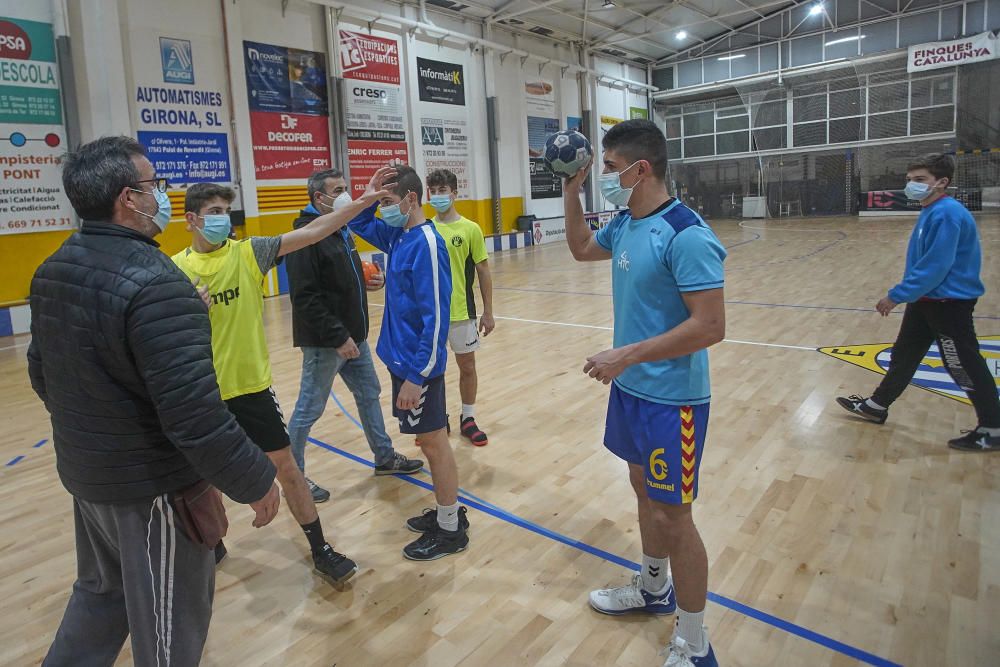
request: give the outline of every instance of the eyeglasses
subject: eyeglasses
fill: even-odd
[[[168,185],[168,178],[161,178],[157,178],[147,179],[141,180],[136,182],[136,184],[149,183],[153,183],[155,189],[161,192],[166,192]]]

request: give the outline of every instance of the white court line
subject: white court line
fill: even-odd
[[[14,349],[27,346],[30,344],[30,340],[25,342],[16,344],[4,347],[0,347],[0,351],[2,351]]]
[[[495,316],[494,319],[536,324],[581,328],[597,330],[612,331],[612,327],[553,321],[546,321],[511,317]],[[799,346],[730,339],[724,339],[722,342],[733,344],[737,344],[776,348],[801,350],[813,352],[818,348],[803,346]],[[384,307],[384,305],[379,303],[369,302],[369,305]]]

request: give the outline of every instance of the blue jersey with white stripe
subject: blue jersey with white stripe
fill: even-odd
[[[663,334],[688,319],[690,314],[682,298],[682,293],[723,288],[723,262],[727,253],[713,232],[696,212],[675,199],[646,218],[634,219],[626,210],[594,235],[597,243],[612,253],[614,324],[614,347],[618,348]],[[710,381],[707,349],[695,353],[677,358],[637,364],[624,371],[614,382],[624,391],[643,399],[662,404],[686,406],[710,402]]]
[[[376,206],[371,206],[348,224],[352,231],[387,254],[384,314],[376,352],[394,375],[419,385],[444,373],[447,361],[446,345],[450,320],[450,300],[452,288],[449,255],[444,242],[431,220],[407,230],[391,227],[375,216]]]

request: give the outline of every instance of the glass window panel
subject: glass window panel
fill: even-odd
[[[821,62],[823,55],[823,35],[815,35],[797,39],[791,41],[791,66],[801,66]],[[804,8],[808,11],[809,8]]]
[[[829,88],[831,92],[865,87],[866,83],[863,76],[853,76],[829,82]]]
[[[856,117],[854,118],[844,118],[831,120],[829,126],[829,143],[857,142],[864,139],[863,132],[863,117]]]
[[[793,91],[793,97],[797,98],[807,96],[827,93],[827,83],[817,83],[815,84],[797,84]]]
[[[679,139],[681,136],[681,118],[676,116],[666,118],[666,137],[669,139]]]
[[[702,112],[684,115],[684,135],[689,136],[706,134],[710,134],[714,132],[714,114],[711,110]]]
[[[895,19],[864,26],[861,30],[861,34],[865,36],[861,41],[861,51],[864,55],[888,51],[896,49],[897,31],[897,23]]]
[[[825,119],[827,116],[827,95],[817,95],[808,97],[795,99],[793,103],[793,116],[794,122],[808,121]]]
[[[929,12],[910,16],[905,16],[900,19],[899,34],[899,48],[915,44],[937,41],[938,29],[938,12]]]
[[[717,103],[716,114],[717,118],[724,118],[745,115],[747,114],[746,106],[741,104],[733,106],[733,100],[728,99]]]
[[[819,145],[827,143],[826,130],[826,121],[822,122],[808,123],[794,125],[793,130],[793,142],[796,147],[805,146]]]
[[[731,61],[731,75],[733,78],[752,75],[759,72],[758,57],[757,49],[751,49],[749,50],[741,51],[739,55],[745,55],[745,57],[735,59]]]
[[[875,113],[903,109],[907,108],[908,88],[906,83],[901,82],[896,84],[873,86],[869,89],[869,113]]]
[[[700,59],[679,63],[678,66],[678,86],[681,87],[697,85],[702,83],[702,64]]]
[[[966,6],[966,34],[976,34],[985,30],[984,17],[984,2],[982,0],[971,2]]]
[[[688,138],[684,139],[684,154],[685,158],[690,158],[714,155],[714,135],[710,135],[703,137]]]
[[[673,67],[657,68],[653,70],[653,85],[660,89],[674,89],[674,71]]]
[[[932,105],[952,104],[954,101],[954,77],[951,76],[933,80],[932,89]]]
[[[716,132],[722,132],[744,129],[748,129],[749,125],[749,117],[745,115],[741,116],[725,118],[718,118],[716,121]]]
[[[834,118],[859,115],[864,114],[863,91],[859,89],[844,91],[829,94],[829,117]]]
[[[761,72],[773,71],[777,69],[778,63],[778,52],[776,43],[760,47],[759,54],[760,61],[759,68]]]
[[[723,80],[730,78],[730,61],[726,60],[719,60],[717,56],[710,56],[703,59],[704,75],[705,83]]]
[[[868,140],[872,140],[893,137],[906,136],[907,132],[907,112],[903,112],[882,114],[869,116],[868,121]]]
[[[786,123],[787,109],[786,101],[781,101],[764,103],[756,106],[753,111],[754,127],[758,127],[778,125],[783,125]]]
[[[668,140],[667,142],[668,160],[676,160],[681,159],[681,141],[679,140]]]
[[[892,71],[878,73],[874,73],[869,76],[868,81],[869,85],[874,85],[883,83],[898,82],[904,82],[908,80],[908,76],[905,70],[894,70]]]
[[[838,25],[845,25],[853,22],[858,19],[859,4],[858,0],[837,0],[836,7],[836,21]]]
[[[782,148],[786,147],[786,127],[779,127],[756,130],[752,132],[755,150],[768,150]]]
[[[749,151],[749,132],[737,132],[731,133],[718,134],[716,137],[717,143],[717,154],[742,153]]]
[[[852,58],[857,56],[859,52],[859,41],[858,37],[859,33],[857,28],[851,29],[836,33],[827,33],[825,37],[824,59],[828,61],[840,58]],[[846,38],[854,38],[847,41],[838,41]],[[829,44],[829,42],[839,42],[834,44]]]
[[[916,79],[911,81],[910,92],[910,107],[922,107],[931,106],[931,91],[933,83],[932,79]]]
[[[941,132],[951,132],[954,128],[954,106],[947,106],[924,109],[918,109],[911,111],[911,118],[910,133],[914,135]]]
[[[941,31],[940,40],[948,40],[956,38],[962,34],[962,27],[961,23],[962,7],[952,7],[942,10],[941,17]]]

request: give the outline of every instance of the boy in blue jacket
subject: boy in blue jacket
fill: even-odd
[[[447,344],[450,316],[451,275],[448,251],[433,222],[426,219],[422,207],[423,182],[411,167],[398,165],[394,192],[380,200],[381,221],[375,217],[376,206],[370,207],[348,224],[351,230],[387,254],[384,314],[376,353],[388,368],[392,381],[393,414],[399,419],[400,432],[413,435],[427,458],[434,484],[437,507],[407,521],[408,529],[423,535],[403,549],[404,557],[413,560],[432,560],[464,550],[468,546],[466,508],[458,506],[458,471],[446,429],[447,424],[444,376],[447,359]]]
[[[919,201],[922,209],[909,242],[904,279],[876,304],[876,310],[885,317],[900,303],[907,303],[899,333],[893,348],[888,372],[870,398],[855,396],[836,398],[840,405],[857,416],[879,424],[886,422],[889,407],[902,393],[913,377],[932,343],[937,342],[944,365],[956,384],[964,390],[973,404],[978,420],[977,428],[949,441],[950,448],[968,451],[1000,451],[1000,399],[995,381],[980,351],[973,321],[973,309],[985,289],[980,279],[981,251],[975,220],[962,204],[944,193],[954,176],[955,162],[950,155],[930,154],[908,165],[906,192],[908,199]]]

